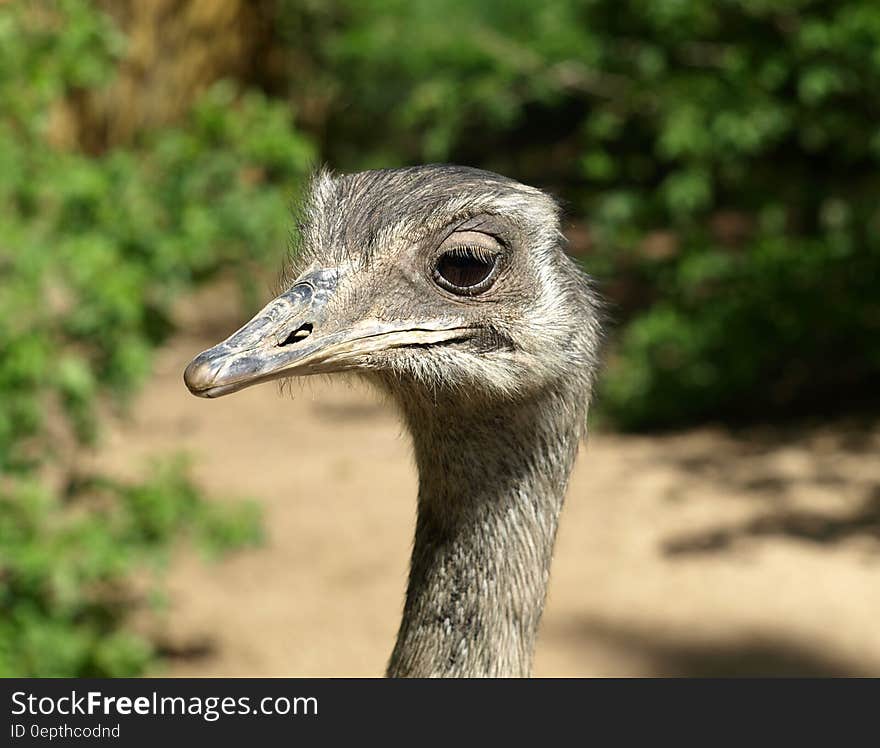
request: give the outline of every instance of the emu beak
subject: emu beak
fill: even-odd
[[[255,384],[284,377],[336,372],[359,367],[371,353],[398,347],[435,344],[465,337],[468,328],[440,323],[392,323],[369,317],[342,326],[330,319],[328,304],[336,292],[340,276],[338,268],[313,270],[300,277],[292,287],[265,306],[254,318],[225,340],[195,357],[184,371],[184,383],[195,396],[213,398],[232,393]]]

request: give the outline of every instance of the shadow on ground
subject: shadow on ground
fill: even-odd
[[[813,511],[774,511],[743,523],[711,529],[678,537],[664,542],[663,551],[668,556],[724,551],[740,539],[763,537],[784,536],[816,543],[829,544],[843,541],[856,536],[863,536],[877,541],[880,553],[880,486],[875,486],[863,503],[854,510],[836,515]]]
[[[726,434],[725,449],[710,451],[697,448],[672,458],[689,478],[693,494],[699,494],[700,484],[720,487],[754,502],[755,514],[743,520],[722,522],[698,531],[679,534],[662,542],[662,552],[669,556],[727,551],[740,540],[763,538],[789,538],[813,543],[830,545],[856,538],[865,539],[880,549],[880,470],[865,470],[869,456],[876,455],[879,448],[876,429],[857,422],[840,425],[834,433],[820,429],[767,427]],[[804,496],[812,499],[804,506]]]
[[[641,675],[652,677],[868,677],[880,675],[868,672],[861,666],[797,642],[786,640],[760,631],[728,638],[695,639],[690,632],[654,631],[624,623],[585,618],[556,632],[576,641],[577,646],[590,651],[604,650],[636,662]]]

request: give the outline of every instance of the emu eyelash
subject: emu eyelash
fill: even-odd
[[[497,252],[492,252],[484,247],[474,244],[467,245],[457,245],[443,252],[443,254],[465,259],[474,259],[487,265],[495,262],[499,256]]]

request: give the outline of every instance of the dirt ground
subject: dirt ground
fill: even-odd
[[[801,429],[757,428],[735,434],[712,428],[665,436],[593,435],[577,461],[562,519],[549,596],[536,653],[535,676],[880,675],[880,427],[838,423]],[[134,472],[151,456],[182,450],[193,455],[195,476],[212,495],[257,497],[264,508],[266,544],[211,564],[194,555],[179,558],[168,573],[172,601],[161,625],[161,637],[172,656],[167,673],[179,676],[381,676],[395,636],[402,601],[414,518],[416,479],[408,441],[391,408],[364,388],[317,379],[283,397],[272,383],[211,402],[189,396],[180,377],[189,357],[228,334],[236,324],[232,317],[205,322],[196,315],[160,354],[155,375],[136,404],[130,420],[112,426],[98,462],[120,472]]]

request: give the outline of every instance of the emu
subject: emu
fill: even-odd
[[[392,677],[524,677],[530,675],[535,639],[544,604],[559,515],[578,444],[583,437],[601,337],[599,303],[587,277],[564,252],[557,204],[544,192],[493,173],[460,166],[434,165],[335,176],[325,171],[314,177],[300,215],[300,247],[291,256],[280,294],[231,337],[197,356],[183,374],[190,392],[211,399],[272,379],[353,371],[392,397],[412,437],[419,478],[417,522],[402,620],[386,674]]]

